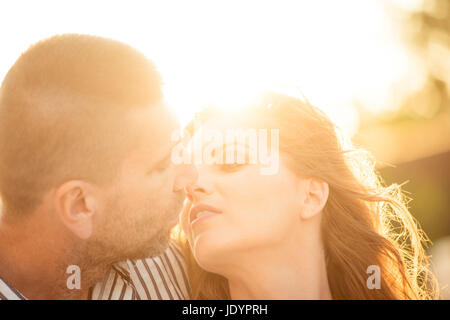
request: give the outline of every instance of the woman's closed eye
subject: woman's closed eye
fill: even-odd
[[[223,159],[222,163],[218,164],[220,170],[227,172],[235,171],[245,166],[250,164],[249,159],[249,153],[247,148],[241,147],[233,148],[229,147],[224,149],[223,150]]]
[[[234,163],[227,163],[219,164],[219,167],[221,171],[229,172],[231,171],[235,171],[240,168],[246,165],[244,162],[244,164],[240,164],[236,162],[232,162]]]

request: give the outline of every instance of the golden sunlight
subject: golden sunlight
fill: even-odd
[[[335,1],[228,1],[224,2],[198,1],[183,2],[177,1],[152,2],[134,1],[125,2],[97,1],[89,4],[89,8],[75,1],[61,3],[48,1],[26,3],[27,11],[23,12],[21,1],[10,4],[8,10],[2,10],[0,22],[3,42],[9,45],[2,48],[0,63],[0,77],[2,78],[17,56],[31,43],[56,33],[73,32],[95,34],[120,40],[135,46],[156,63],[164,78],[166,99],[177,112],[182,124],[187,123],[195,111],[200,109],[206,102],[215,102],[227,108],[238,108],[260,89],[294,88],[302,92],[312,103],[326,111],[347,133],[354,134],[358,128],[358,115],[354,106],[359,104],[375,112],[388,108],[395,109],[398,103],[390,94],[392,85],[402,81],[401,91],[409,91],[420,86],[425,79],[419,65],[404,48],[400,46],[381,2],[351,0],[344,3]],[[13,33],[7,33],[17,10],[33,28],[20,29]],[[72,12],[63,19],[51,12]],[[39,7],[40,12],[48,12],[47,16],[36,16],[32,13]],[[96,13],[102,12],[108,8],[100,24]]]

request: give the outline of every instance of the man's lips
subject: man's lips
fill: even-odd
[[[190,221],[191,225],[192,223],[201,219],[206,218],[213,215],[222,213],[222,211],[221,210],[216,208],[209,205],[200,203],[196,205],[191,208],[189,216],[190,217]],[[205,214],[198,218],[197,219],[197,214],[201,212],[205,211],[209,212]]]

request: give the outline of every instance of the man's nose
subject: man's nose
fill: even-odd
[[[195,166],[191,164],[181,164],[176,167],[177,172],[177,175],[175,179],[174,186],[174,191],[179,191],[184,189],[188,186],[195,183],[197,181],[198,177],[198,172]]]

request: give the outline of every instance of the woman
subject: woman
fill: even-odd
[[[180,226],[174,236],[175,241],[162,256],[118,264],[93,291],[93,299],[362,299],[438,299],[437,285],[429,267],[423,244],[426,236],[418,228],[407,208],[398,185],[383,186],[381,179],[374,170],[374,161],[367,152],[353,148],[338,136],[337,128],[320,110],[298,99],[278,94],[268,94],[252,107],[235,115],[209,110],[199,114],[201,129],[193,128],[197,121],[191,124],[193,158],[197,163],[199,180],[187,190],[188,199],[181,215]]]
[[[298,99],[278,94],[269,94],[251,108],[235,117],[212,112],[202,113],[203,127],[193,138],[194,152],[216,160],[226,156],[227,148],[235,147],[245,153],[245,163],[227,163],[223,161],[204,161],[198,164],[199,178],[196,184],[188,187],[189,202],[180,218],[184,233],[179,238],[186,256],[192,299],[432,299],[438,296],[434,278],[428,268],[428,262],[423,246],[424,236],[408,211],[398,185],[383,186],[381,179],[374,171],[374,163],[366,152],[346,146],[344,141],[338,137],[335,125],[318,109]],[[207,145],[199,132],[213,130],[216,137],[218,129],[224,136],[233,128],[263,130],[279,133],[279,169],[273,174],[260,174],[265,164],[249,161],[256,145],[251,142]],[[273,140],[278,137],[269,134],[272,140],[256,146],[274,149]]]

